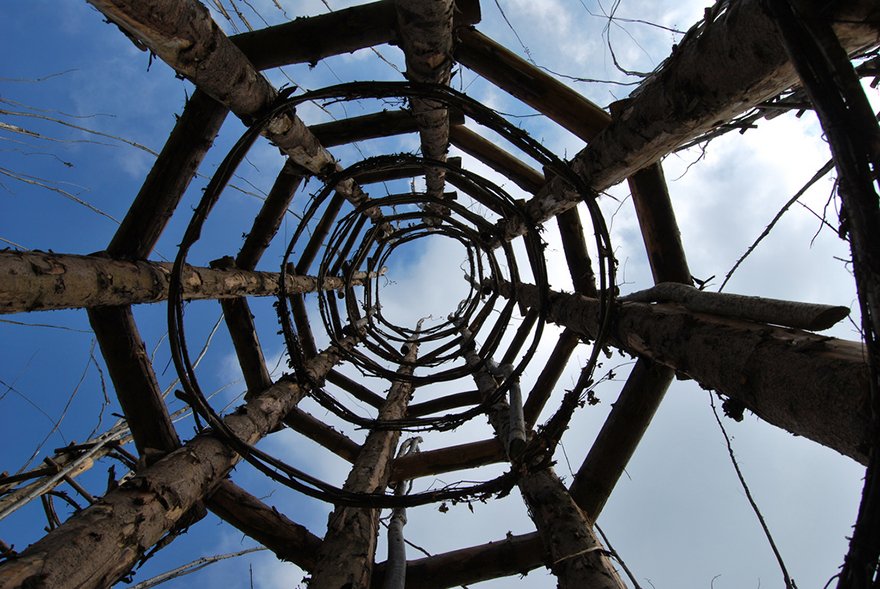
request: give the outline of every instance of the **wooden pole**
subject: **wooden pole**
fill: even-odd
[[[456,3],[452,0],[396,0],[396,8],[401,47],[404,51],[407,69],[405,76],[412,82],[448,85],[451,77],[453,17]],[[449,124],[448,109],[441,103],[414,96],[410,101],[411,107],[419,128],[422,155],[426,158],[445,162],[449,141]],[[443,198],[445,169],[432,167],[426,170],[427,194],[433,198]]]
[[[167,300],[172,264],[163,262],[125,261],[113,260],[103,257],[33,252],[1,251],[0,256],[0,313],[11,313],[81,307],[102,307],[160,302]],[[185,266],[183,281],[185,300],[219,299],[246,296],[271,296],[279,291],[280,273],[248,271],[235,269],[225,270]],[[316,277],[287,275],[287,287],[289,293],[304,293],[318,291],[319,283]],[[346,286],[343,278],[327,277],[319,287],[328,290],[337,290]],[[360,285],[367,274],[356,274],[353,282]]]
[[[329,516],[327,531],[317,557],[309,585],[311,589],[337,589],[344,586],[353,589],[365,589],[369,587],[377,541],[379,509],[338,506]],[[389,484],[392,462],[400,434],[400,430],[373,430],[368,435],[345,483],[344,489],[353,492],[373,493],[383,491]],[[379,411],[379,419],[384,420],[400,419],[406,415],[406,409],[413,390],[412,381],[407,378],[413,371],[411,364],[402,364],[397,372],[402,378],[393,382],[387,397]],[[407,363],[415,362],[418,352],[418,341],[410,340],[404,359]]]
[[[594,192],[602,192],[669,153],[677,147],[711,129],[720,121],[725,121],[764,101],[777,95],[797,82],[797,75],[781,41],[775,34],[775,25],[763,6],[762,0],[744,0],[730,3],[722,15],[682,42],[659,70],[651,75],[631,98],[622,112],[573,159],[572,166]],[[876,25],[876,3],[872,0],[843,0],[832,4],[831,13],[824,17],[833,27],[845,51],[852,53],[880,42],[880,29]],[[540,223],[575,205],[578,199],[561,180],[550,178],[546,186],[526,204],[527,217]],[[499,239],[511,239],[524,233],[528,229],[515,219],[501,220],[495,229]],[[694,91],[699,92],[700,100],[693,100]],[[681,92],[680,88],[691,88],[691,92]]]
[[[863,346],[859,343],[824,337],[800,330],[786,329],[740,320],[692,313],[672,305],[623,302],[616,308],[610,343],[631,354],[648,358],[688,375],[702,385],[726,395],[771,424],[829,447],[862,463],[866,462],[869,443],[868,373]],[[597,332],[599,303],[595,298],[549,291],[548,319],[590,338]],[[509,283],[504,282],[498,291],[505,297],[516,296],[517,300],[529,307],[539,304],[540,296],[535,285],[520,284],[514,293]]]
[[[176,526],[181,517],[200,500],[209,495],[241,457],[219,437],[210,433],[195,437],[179,449],[165,456],[91,506],[78,513],[20,554],[18,558],[0,565],[0,589],[25,587],[54,589],[96,587],[110,587],[132,568],[146,551]],[[270,433],[299,401],[305,392],[300,386],[287,381],[280,381],[225,418],[224,423],[239,439],[252,444]],[[318,379],[341,359],[339,348],[331,347],[309,363],[309,369]],[[351,339],[340,342],[340,347],[351,348],[355,342]]]
[[[557,586],[561,589],[572,589],[584,587],[615,589],[625,589],[622,583],[593,533],[591,524],[574,502],[564,485],[551,467],[537,468],[533,465],[527,465],[526,471],[517,483],[524,501],[529,509],[529,514],[536,527],[548,559],[547,566],[557,578]],[[470,330],[459,326],[462,338],[462,353],[466,362],[473,369],[473,377],[485,400],[493,394],[497,386],[495,379],[478,355]],[[497,437],[510,455],[508,428],[509,407],[505,401],[498,401],[488,412],[489,420]]]

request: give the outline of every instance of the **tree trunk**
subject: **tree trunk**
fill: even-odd
[[[396,0],[396,7],[401,46],[405,52],[408,79],[414,82],[448,85],[451,77],[452,55],[452,32],[455,4],[454,0]],[[422,155],[430,159],[445,161],[449,142],[449,118],[447,108],[441,103],[414,97],[410,103],[419,128]],[[439,198],[443,197],[445,171],[440,168],[430,168],[426,171],[427,193],[430,197]]]
[[[711,129],[720,121],[727,121],[755,105],[777,95],[799,81],[797,75],[775,30],[774,22],[763,7],[763,0],[729,1],[727,9],[717,18],[683,40],[665,64],[640,86],[617,117],[573,159],[572,166],[594,192],[601,192],[668,154],[677,147]],[[830,4],[833,13],[830,18],[844,48],[851,53],[880,42],[880,8],[874,0],[843,0]],[[526,217],[541,223],[577,204],[577,196],[561,181],[551,178],[540,193],[526,203]],[[527,229],[519,219],[500,220],[497,226],[498,238],[508,240],[524,233]]]
[[[16,559],[0,565],[0,589],[10,589],[19,587],[60,589],[64,588],[109,587],[130,570],[144,553],[177,525],[181,517],[210,493],[241,458],[218,437],[207,433],[196,437],[144,470],[91,506],[68,519],[65,523],[25,550]],[[280,381],[225,418],[224,423],[241,439],[252,444],[276,428],[305,393],[299,386],[288,381]],[[332,346],[309,364],[309,371],[319,379],[341,360],[339,350]],[[339,344],[347,348],[354,346],[354,340],[344,340]]]
[[[376,548],[379,509],[338,506],[329,516],[328,527],[308,586],[313,589],[365,589],[369,588]],[[343,488],[352,492],[372,493],[384,491],[389,484],[392,463],[400,432],[376,430],[368,435]],[[379,413],[379,419],[390,420],[403,418],[413,390],[411,381],[404,379],[394,382]],[[418,350],[418,343],[410,343],[405,358],[405,362],[415,362]],[[412,374],[412,366],[402,365],[397,372],[405,377]]]
[[[702,385],[726,395],[771,424],[834,449],[862,463],[866,463],[869,440],[868,370],[862,344],[813,334],[808,332],[689,312],[673,305],[624,302],[616,308],[610,343],[634,355],[648,358],[688,375]],[[587,337],[594,337],[598,327],[599,301],[585,297],[549,291],[549,320],[572,329]],[[507,282],[500,287],[502,296],[514,296],[527,307],[539,304],[540,296],[535,285],[520,285],[515,294]]]
[[[518,481],[518,486],[540,536],[548,560],[547,565],[557,578],[557,586],[561,589],[579,589],[586,586],[595,589],[626,589],[592,531],[592,525],[574,502],[566,488],[550,466],[534,470],[527,470]],[[477,355],[469,330],[461,328],[463,354],[467,363],[474,371],[474,379],[484,399],[492,395],[497,386],[495,380]],[[489,419],[497,437],[508,451],[509,405],[502,401],[492,406],[488,413]],[[524,470],[535,465],[524,464]]]

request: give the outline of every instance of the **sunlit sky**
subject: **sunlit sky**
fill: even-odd
[[[105,249],[193,88],[162,63],[142,52],[83,1],[11,0],[3,4],[0,122],[40,134],[28,136],[0,129],[0,238],[4,247],[84,254]],[[675,382],[600,518],[600,525],[643,587],[713,587],[717,589],[782,586],[782,576],[735,476],[705,391],[691,381]],[[744,133],[726,134],[706,147],[669,155],[663,163],[692,273],[714,288],[780,208],[830,157],[814,115],[808,112],[799,118],[787,113]],[[119,410],[84,310],[4,316],[0,326],[0,470],[14,472],[72,441],[81,442],[113,425]],[[561,74],[623,83],[568,82],[601,107],[626,96],[640,79],[617,71],[611,53],[627,71],[650,72],[710,2],[499,1],[482,3],[480,30],[540,66]],[[841,564],[858,502],[863,468],[848,458],[747,416],[743,423],[725,422],[743,472],[798,586],[821,588]],[[846,245],[813,214],[825,214],[832,227],[837,223],[831,175],[808,191],[736,273],[724,291],[847,306],[857,308]],[[382,307],[402,325],[430,313],[443,318],[460,300],[462,250],[453,240],[431,239],[409,248],[390,267]],[[518,493],[491,504],[458,505],[441,514],[434,505],[410,510],[406,538],[435,554],[534,530]],[[200,265],[235,252],[284,160],[264,141],[252,152],[218,206],[191,261]],[[623,294],[651,286],[651,275],[625,184],[601,198],[619,263],[618,283]],[[462,67],[452,85],[509,116],[560,157],[572,157],[584,143]],[[289,587],[301,582],[303,572],[262,552],[215,565],[166,587],[223,583],[227,589]],[[401,73],[365,49],[309,67],[304,65],[268,73],[273,84],[313,89],[348,80],[402,80]],[[205,555],[241,550],[255,544],[211,514],[134,574],[135,583]],[[558,475],[570,482],[615,398],[631,360],[616,354],[599,372],[621,365],[616,379],[596,390],[602,402],[577,413],[556,457]],[[150,259],[171,259],[208,176],[244,128],[231,116]],[[268,483],[247,466],[239,466],[232,479],[321,536],[329,507]],[[205,391],[217,392],[217,407],[234,402],[245,389],[224,325],[219,326],[198,372]],[[341,484],[349,465],[292,432],[271,436],[263,447],[320,477]],[[174,373],[166,343],[165,305],[143,305],[134,311],[162,387],[173,387]],[[38,500],[0,522],[0,539],[21,549],[41,536],[46,523]],[[409,135],[330,150],[346,165],[369,155],[418,150],[418,136]],[[261,0],[250,3],[268,23],[327,12],[323,1],[294,2]],[[221,315],[216,302],[193,303],[186,312],[190,348],[200,350]],[[268,362],[275,367],[283,350],[270,299],[251,302]],[[572,289],[555,225],[549,222],[544,236],[551,283],[556,289]],[[425,436],[424,450],[487,437],[488,427],[479,419],[451,433]],[[306,105],[298,113],[308,124],[370,112],[374,105],[353,104],[324,110]],[[472,587],[552,587],[550,573],[540,568],[522,579],[501,579]],[[486,479],[504,470],[498,465],[479,471],[416,481],[415,491],[461,479]],[[522,383],[527,391],[554,346],[556,330],[551,327]],[[496,181],[518,199],[527,195],[493,171],[464,154],[464,167]],[[552,398],[571,387],[590,350],[580,346]],[[81,477],[94,494],[103,493],[109,465],[101,464]],[[848,319],[827,334],[857,340],[859,336]],[[381,45],[382,57],[404,70],[401,50]],[[281,245],[268,252],[260,269],[275,270]],[[245,27],[214,12],[215,18],[229,34]],[[285,243],[297,222],[291,214],[280,231]],[[314,403],[303,407],[343,429]],[[192,437],[192,421],[177,423],[182,438]],[[251,24],[264,26],[252,8],[241,3]],[[358,442],[365,435],[349,426],[344,431]],[[334,10],[354,3],[328,0]],[[292,208],[301,212],[305,199],[297,197]],[[608,23],[612,3],[620,20]],[[379,194],[402,188],[376,186]],[[444,392],[439,386],[415,395]]]

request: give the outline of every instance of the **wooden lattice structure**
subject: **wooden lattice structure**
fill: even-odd
[[[106,587],[125,576],[148,550],[198,522],[207,509],[311,575],[310,588],[402,586],[400,562],[374,564],[379,508],[393,508],[392,529],[400,534],[401,507],[490,496],[518,487],[537,531],[406,563],[408,587],[449,587],[549,567],[562,587],[624,587],[592,527],[676,373],[722,394],[731,413],[747,409],[766,421],[869,465],[865,498],[841,587],[867,587],[878,557],[875,474],[878,399],[872,358],[880,298],[876,185],[880,135],[848,57],[868,52],[880,43],[880,7],[873,1],[721,0],[692,28],[661,67],[609,113],[481,33],[478,0],[379,1],[227,38],[198,0],[90,0],[110,21],[197,86],[119,229],[102,255],[0,251],[0,306],[4,313],[85,307],[139,455],[134,476],[0,566],[0,587]],[[714,133],[757,106],[786,109],[786,99],[798,109],[809,99],[821,116],[838,168],[868,346],[814,334],[845,317],[847,308],[705,293],[694,289],[659,160],[679,146]],[[396,325],[383,316],[380,299],[385,263],[398,247],[436,235],[455,240],[468,252],[470,294],[439,326]],[[564,485],[549,462],[573,412],[589,395],[591,368],[539,429],[537,421],[574,349],[583,341],[595,342],[592,364],[604,347],[619,348],[639,360],[570,486]],[[210,268],[186,265],[186,255],[235,166],[261,133],[288,157],[242,245],[233,240]],[[218,298],[248,390],[245,406],[224,416],[217,415],[199,389],[183,337],[183,300]],[[618,299],[609,245],[598,210],[587,233],[575,206],[625,179],[629,184],[657,288]],[[278,91],[259,72],[394,41],[406,54],[406,82],[352,84],[306,93]],[[589,143],[567,163],[480,103],[448,88],[452,68],[467,67]],[[197,411],[204,429],[188,441],[174,428],[130,305],[167,300],[174,360],[182,380],[180,396]],[[150,261],[152,250],[224,121],[231,112],[251,128],[219,167],[185,235],[175,264]],[[228,473],[243,457],[287,485],[336,505],[321,539],[234,483]],[[317,480],[253,446],[288,427],[353,464],[345,484]],[[292,373],[273,382],[251,315],[248,297],[276,295]],[[300,185],[309,177],[323,184],[292,240],[280,272],[256,271]],[[402,431],[444,430],[484,414],[492,427],[484,441],[396,456]],[[309,127],[295,107],[309,101],[406,98],[404,108]],[[419,133],[422,156],[386,154],[343,168],[327,147],[402,133]],[[407,494],[405,481],[500,462],[511,464],[506,475],[474,485]],[[548,289],[540,233],[542,223],[558,223],[575,293]],[[475,157],[533,196],[523,203],[446,156],[450,143]],[[531,391],[520,391],[519,380],[548,321],[565,328]],[[64,454],[31,485],[73,478],[82,461],[110,451],[113,431],[103,443]],[[307,395],[370,434],[361,445],[296,406]],[[424,177],[425,189],[378,198],[364,192],[369,183]],[[346,362],[388,381],[382,395],[339,371]],[[440,382],[454,383],[455,393],[420,402],[418,388]],[[529,164],[480,134],[486,126],[534,160]],[[490,211],[483,217],[464,207],[450,186]],[[367,418],[344,404],[348,394],[373,410]],[[6,501],[25,477],[0,479]],[[306,306],[305,293],[319,293],[318,310]],[[326,330],[330,344],[320,350],[315,330]],[[598,235],[592,262],[585,235]],[[520,279],[525,266],[534,283]]]

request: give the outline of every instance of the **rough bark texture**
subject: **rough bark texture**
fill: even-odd
[[[670,282],[662,282],[648,289],[627,295],[623,299],[627,301],[642,302],[675,303],[690,311],[802,329],[816,331],[828,329],[849,315],[849,307],[807,303],[699,290],[689,285]]]
[[[338,506],[329,516],[327,530],[308,586],[313,589],[365,589],[369,587],[377,541],[379,509]],[[345,483],[344,489],[353,492],[375,493],[383,491],[388,486],[392,463],[400,432],[375,430],[368,435]],[[400,419],[406,415],[406,409],[413,390],[412,383],[406,380],[394,381],[378,417],[383,420]],[[405,361],[412,362],[417,358],[418,344],[411,343],[405,357]],[[412,368],[402,364],[397,373],[407,376],[412,373]]]
[[[620,114],[573,159],[573,168],[595,192],[600,192],[630,176],[638,170],[658,160],[678,146],[755,105],[777,95],[798,81],[797,76],[761,0],[743,0],[730,3],[721,16],[703,28],[699,35],[681,43],[671,57],[640,87]],[[843,46],[849,53],[880,42],[880,7],[872,0],[846,0],[833,4],[833,26]],[[529,218],[539,221],[546,220],[575,205],[572,195],[560,181],[551,178],[542,191],[526,204]],[[498,226],[498,235],[504,240],[523,234],[526,228],[515,220],[502,220]]]
[[[550,466],[526,471],[517,483],[542,542],[548,567],[557,578],[557,586],[561,589],[578,589],[584,586],[599,589],[626,589],[592,531],[592,525],[577,506],[561,481]],[[464,359],[473,370],[473,377],[484,399],[489,397],[497,387],[495,379],[481,362],[472,342],[462,344]],[[497,437],[510,456],[511,452],[508,435],[510,411],[507,402],[501,401],[492,406],[487,415]],[[460,329],[465,340],[471,337],[469,330]]]
[[[557,578],[557,588],[562,589],[580,589],[584,587],[616,589],[625,589],[625,584],[619,578],[592,530],[592,524],[574,502],[563,484],[551,467],[526,475],[519,481],[519,488],[528,507],[549,558],[547,565]]]
[[[451,0],[396,0],[396,4],[400,42],[405,54],[407,68],[406,77],[413,82],[449,85],[452,62],[452,31],[455,2]],[[429,159],[445,161],[449,142],[449,119],[447,110],[442,103],[413,97],[411,107],[419,127],[422,155]],[[440,168],[429,168],[426,172],[427,192],[430,197],[439,198],[443,196],[445,171]]]
[[[496,438],[452,446],[434,450],[430,450],[412,454],[395,459],[392,465],[391,482],[397,482],[425,476],[430,476],[505,461],[506,457],[503,446]]]
[[[869,437],[868,372],[863,346],[859,343],[821,336],[807,332],[688,312],[676,306],[664,304],[623,303],[617,308],[610,343],[632,354],[648,358],[689,376],[701,384],[730,397],[769,423],[829,447],[862,463],[866,462]],[[550,291],[549,320],[572,329],[583,335],[594,334],[597,328],[598,300]],[[537,305],[539,298],[535,285],[521,285],[515,297],[528,306]],[[501,288],[504,296],[513,296],[508,283]]]
[[[128,0],[91,0],[92,4],[114,22],[140,40],[165,62],[244,120],[251,120],[272,107],[279,94],[213,21],[207,9],[196,0],[155,0],[145,3]],[[282,112],[273,118],[263,133],[297,164],[317,176],[337,170],[340,165],[293,112]],[[368,198],[356,183],[346,179],[335,188],[355,205],[365,202]],[[372,220],[381,220],[381,212],[373,206],[364,211]]]
[[[113,260],[102,257],[32,252],[4,251],[0,256],[0,313],[11,313],[53,309],[126,305],[157,302],[167,300],[172,264],[140,261],[132,262]],[[183,275],[184,299],[189,300],[230,298],[244,296],[269,296],[278,293],[280,273],[233,270],[220,270],[187,266]],[[318,278],[306,276],[288,276],[287,285],[289,293],[315,292],[318,286]],[[341,289],[345,280],[328,276],[322,286],[327,290]],[[355,282],[360,282],[363,276],[355,275]]]
[[[323,58],[397,41],[397,17],[394,0],[381,0],[324,14],[303,18],[234,36],[230,38],[260,70],[295,63],[316,63]],[[456,26],[465,26],[477,24],[481,18],[479,0],[457,0],[454,15]]]
[[[0,589],[27,588],[109,587],[128,571],[147,550],[175,526],[183,515],[215,488],[240,458],[219,438],[209,433],[195,438],[146,469],[90,507],[75,515],[38,542],[29,547],[15,560],[0,565]],[[273,430],[299,401],[304,393],[300,386],[282,380],[224,419],[227,426],[242,440],[253,444]],[[309,371],[319,378],[340,360],[338,349],[330,348],[309,364]],[[341,345],[350,346],[354,343],[346,339]]]
[[[510,534],[503,540],[440,554],[407,562],[407,587],[414,589],[440,589],[476,583],[500,577],[518,574],[525,575],[530,571],[543,565],[543,557],[540,540],[537,532],[515,536]],[[376,566],[372,587],[380,587],[384,577],[385,562]]]

